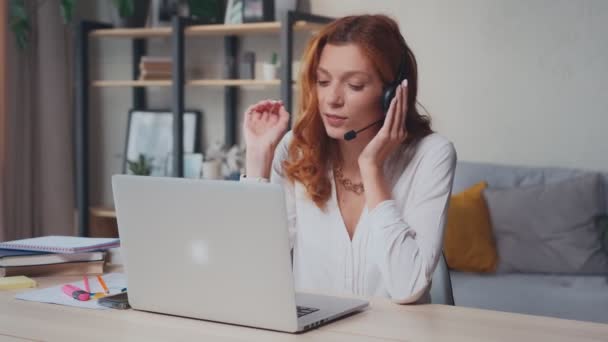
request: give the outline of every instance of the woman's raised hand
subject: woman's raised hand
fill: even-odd
[[[248,177],[261,177],[268,178],[275,148],[287,130],[290,115],[283,106],[281,101],[263,100],[249,107],[246,111],[243,126],[244,135],[247,152],[246,168]]]

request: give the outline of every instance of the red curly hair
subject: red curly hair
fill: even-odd
[[[397,76],[401,64],[408,80],[408,111],[405,125],[409,136],[403,144],[413,144],[432,132],[429,117],[421,115],[415,106],[416,102],[418,83],[416,59],[400,33],[398,25],[393,19],[384,15],[361,15],[343,17],[328,24],[314,37],[309,42],[303,56],[300,74],[298,111],[297,120],[293,129],[293,138],[289,147],[289,158],[283,162],[284,173],[291,182],[297,181],[304,185],[308,194],[318,207],[323,209],[331,194],[331,183],[328,170],[336,156],[335,142],[327,135],[320,115],[316,87],[316,76],[322,50],[326,44],[338,45],[355,44],[359,46],[375,67],[378,75],[385,85],[391,84]]]

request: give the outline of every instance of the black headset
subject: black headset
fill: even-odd
[[[398,74],[394,81],[384,88],[381,100],[382,108],[385,117],[386,116],[392,100],[395,96],[397,90],[401,83],[406,77],[405,64],[406,64],[405,55],[399,66]],[[349,131],[344,134],[344,138],[347,142],[356,138],[357,134],[371,127],[384,121],[384,116],[383,118],[374,122],[363,128],[356,131],[354,130]]]
[[[382,101],[382,109],[385,117],[387,113],[392,99],[396,96],[396,92],[402,81],[406,78],[405,67],[405,60],[402,60],[399,66],[398,74],[395,80],[386,87],[383,92]]]

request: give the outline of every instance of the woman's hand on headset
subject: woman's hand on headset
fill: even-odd
[[[382,127],[375,137],[369,142],[360,155],[358,159],[359,166],[362,173],[366,170],[382,170],[386,158],[398,147],[404,142],[407,137],[407,130],[405,125],[408,107],[407,100],[408,96],[407,83],[405,79],[398,88],[396,92],[395,96],[391,102]]]
[[[407,136],[407,131],[405,125],[408,106],[407,105],[407,81],[404,81],[397,91],[395,96],[391,102],[383,125],[378,133],[366,146],[359,157],[358,161],[359,167],[365,190],[366,203],[369,209],[372,210],[381,203],[391,198],[391,191],[384,176],[383,168],[386,158],[404,142]]]

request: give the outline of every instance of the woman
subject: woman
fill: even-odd
[[[452,143],[431,130],[429,118],[420,114],[415,107],[418,85],[416,60],[400,33],[397,24],[387,16],[379,15],[346,16],[329,24],[311,40],[303,57],[300,87],[299,117],[292,132],[286,133],[289,115],[279,101],[262,101],[248,108],[244,122],[244,132],[247,150],[245,180],[278,182],[285,190],[294,263],[294,276],[297,289],[330,292],[343,292],[367,296],[385,296],[398,303],[429,302],[429,285],[441,251],[444,227],[456,160],[456,153]],[[398,82],[395,94],[385,115],[382,104],[385,87]],[[345,139],[345,133],[366,128],[352,140]]]

